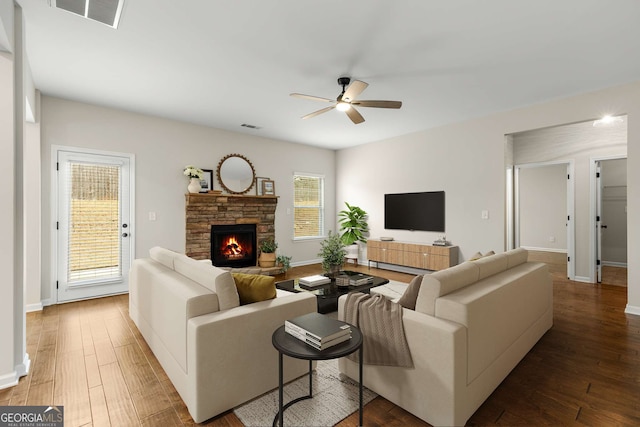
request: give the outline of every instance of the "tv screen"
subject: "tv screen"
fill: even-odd
[[[419,230],[424,231],[445,232],[445,191],[436,191],[434,192],[405,193],[397,194],[385,194],[385,229]]]

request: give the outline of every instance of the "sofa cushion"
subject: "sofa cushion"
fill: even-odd
[[[482,253],[478,252],[477,252],[469,258],[469,261],[474,261],[479,259],[483,257]]]
[[[209,263],[206,263],[185,256],[175,258],[174,261],[175,271],[216,293],[216,280],[233,280],[230,273],[213,266]],[[224,277],[228,275],[228,279]]]
[[[422,275],[418,275],[412,279],[407,288],[403,294],[397,302],[399,304],[403,307],[413,310],[415,310],[416,302],[423,277]]]
[[[174,268],[174,259],[180,257],[184,257],[185,255],[172,251],[168,249],[156,246],[149,250],[150,258],[173,270]]]
[[[478,280],[481,280],[485,278],[499,273],[508,269],[508,258],[505,254],[501,253],[502,254],[497,254],[480,258],[479,260],[472,261],[478,268],[479,275],[478,276]]]
[[[271,276],[257,275],[238,273],[232,273],[239,295],[240,305],[243,305],[266,300],[276,298],[276,293],[275,278]]]
[[[240,305],[239,295],[234,278],[231,274],[219,275],[215,283],[215,287],[219,302],[220,310],[225,310],[237,307]]]
[[[424,276],[419,290],[415,308],[416,311],[430,315],[435,315],[435,302],[437,298],[465,287],[477,281],[479,274],[478,266],[473,262],[466,262],[456,266],[430,274]]]
[[[524,263],[528,261],[528,251],[522,248],[518,248],[509,251],[505,253],[508,259],[508,269],[513,267]]]

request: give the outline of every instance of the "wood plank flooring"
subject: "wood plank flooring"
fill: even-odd
[[[569,282],[562,273],[554,273],[554,326],[540,341],[469,420],[470,426],[491,425],[640,425],[640,406],[637,399],[640,394],[640,316],[625,315],[626,287]],[[128,296],[117,296],[47,307],[43,311],[27,314],[27,350],[32,359],[31,372],[14,387],[0,391],[0,405],[43,405],[56,404],[65,406],[65,426],[187,426],[194,424],[178,394],[128,315]],[[379,396],[365,407],[365,426],[423,426],[427,424]],[[350,268],[408,283],[412,275],[349,265]],[[212,426],[242,426],[231,411],[203,423]],[[319,273],[320,267],[315,265],[290,269],[287,279]],[[357,426],[357,413],[341,422],[340,426]]]

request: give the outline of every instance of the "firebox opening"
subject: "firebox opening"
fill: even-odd
[[[221,267],[244,267],[255,266],[257,257],[256,244],[256,228],[255,224],[240,224],[236,225],[212,225],[211,230],[211,257],[213,265]]]

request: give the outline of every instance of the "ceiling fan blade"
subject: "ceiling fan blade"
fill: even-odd
[[[335,100],[319,97],[302,94],[296,93],[291,93],[290,96],[300,98],[324,102],[335,102]]]
[[[355,101],[351,104],[363,107],[386,108],[397,109],[401,108],[403,102],[399,101],[393,101],[371,100],[364,100],[360,101]]]
[[[364,82],[358,80],[354,80],[348,87],[342,97],[343,101],[352,101],[361,93],[368,87],[368,84]]]
[[[302,119],[306,119],[311,118],[326,112],[331,110],[335,108],[335,106],[330,106],[316,111],[306,115],[302,117]]]
[[[352,107],[345,111],[347,115],[351,120],[354,124],[358,124],[364,122],[365,120],[361,114],[352,106]]]

